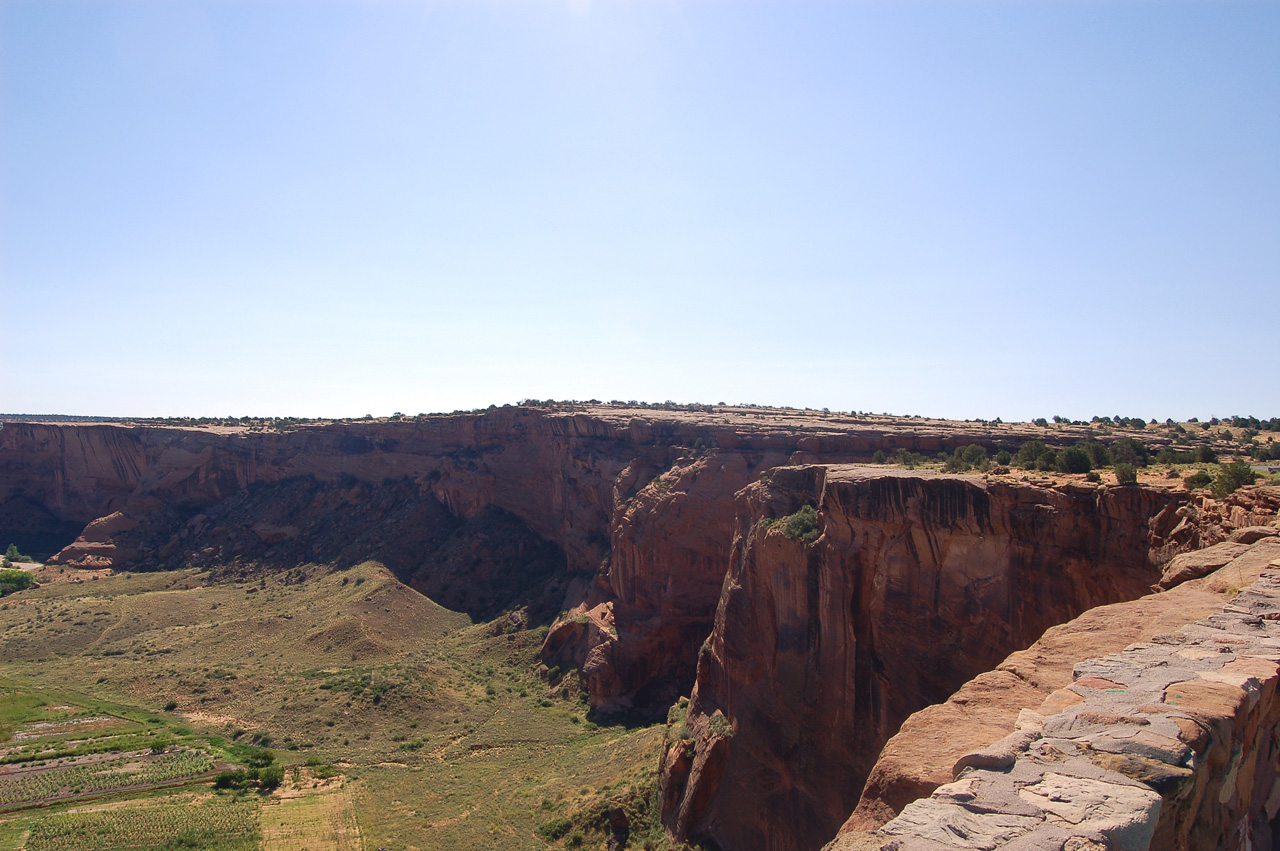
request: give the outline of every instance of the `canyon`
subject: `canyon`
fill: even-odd
[[[0,537],[70,570],[151,571],[202,568],[216,575],[251,577],[308,563],[350,565],[373,558],[427,597],[474,620],[548,627],[540,652],[545,678],[575,677],[598,719],[671,720],[661,759],[662,818],[669,836],[731,851],[807,851],[872,833],[949,781],[957,758],[1007,734],[1011,716],[1061,687],[1072,664],[1149,636],[1157,615],[1124,615],[1135,631],[1076,630],[1084,638],[1052,646],[1052,676],[1020,678],[1017,653],[1048,653],[1043,642],[1094,613],[1190,596],[1205,577],[1274,537],[1280,490],[1260,485],[1218,501],[1151,478],[1130,487],[996,467],[980,473],[953,474],[872,463],[877,452],[936,455],[974,444],[991,454],[1037,440],[1064,447],[1091,435],[1112,441],[1135,434],[1121,428],[1099,435],[1087,427],[944,421],[730,407],[691,411],[580,405],[557,408],[505,407],[467,414],[295,426],[281,431],[165,425],[9,422],[0,431]],[[1220,590],[1177,606],[1191,621],[1220,604]],[[919,742],[948,724],[956,730],[948,749]],[[1171,434],[1155,429],[1137,433],[1152,449],[1172,442]]]

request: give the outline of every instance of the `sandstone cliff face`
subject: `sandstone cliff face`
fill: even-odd
[[[1201,496],[1174,511],[1180,521],[1168,538],[1218,543],[1176,556],[1165,566],[1159,586],[1173,590],[1090,610],[1075,619],[1051,629],[1026,650],[1015,652],[993,669],[973,678],[942,703],[929,706],[912,715],[883,748],[869,776],[857,806],[840,833],[874,830],[896,816],[908,803],[928,796],[939,786],[954,780],[953,766],[965,754],[1014,732],[1020,710],[1038,708],[1050,693],[1071,684],[1074,664],[1090,656],[1121,651],[1132,643],[1168,633],[1221,609],[1225,596],[1256,581],[1272,559],[1280,556],[1277,509],[1280,505],[1280,488],[1250,487],[1217,501]]]
[[[547,636],[546,657],[580,666],[593,706],[607,710],[633,707],[655,707],[662,711],[692,686],[698,647],[709,633],[728,560],[735,513],[734,493],[764,470],[786,461],[781,453],[716,450],[704,455],[681,458],[669,469],[643,483],[639,471],[629,468],[619,480],[611,531],[611,557],[588,596]]]
[[[832,838],[849,814],[884,742],[913,711],[943,699],[968,679],[1035,640],[1047,628],[1094,606],[1141,596],[1160,575],[1149,555],[1177,523],[1178,497],[1139,488],[1039,487],[859,468],[811,466],[773,470],[770,480],[741,492],[731,560],[710,638],[700,654],[685,739],[668,748],[663,771],[665,822],[676,837],[707,837],[725,849],[812,850]],[[820,539],[809,545],[759,521],[789,514],[807,503],[818,508]]]
[[[1274,559],[1254,583],[1217,612],[1150,641],[1134,643],[1120,652],[1076,663],[1070,683],[1049,695],[1037,711],[1023,710],[1014,733],[957,763],[958,779],[937,788],[930,797],[912,803],[877,833],[853,844],[840,837],[830,851],[874,848],[890,851],[940,851],[990,847],[1186,851],[1273,848],[1280,844],[1280,753],[1280,559]]]

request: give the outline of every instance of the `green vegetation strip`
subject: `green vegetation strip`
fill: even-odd
[[[258,806],[254,803],[216,798],[201,804],[176,801],[82,812],[68,812],[51,814],[33,823],[25,847],[26,851],[147,851],[177,851],[181,849],[201,849],[205,851],[256,851],[260,835]]]
[[[209,755],[198,751],[180,750],[160,755],[129,755],[90,765],[73,765],[0,776],[0,806],[15,806],[134,787],[154,786],[211,772],[215,763]]]

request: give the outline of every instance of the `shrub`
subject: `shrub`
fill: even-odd
[[[1118,484],[1125,485],[1132,485],[1137,483],[1137,469],[1134,465],[1125,463],[1116,463],[1114,470]]]
[[[1243,460],[1237,460],[1227,464],[1221,465],[1212,485],[1213,494],[1218,498],[1222,498],[1243,486],[1252,484],[1258,478],[1258,474]]]
[[[1209,446],[1202,445],[1196,447],[1193,451],[1193,458],[1196,463],[1216,463],[1218,459],[1215,451]]]
[[[0,569],[0,597],[30,588],[34,583],[32,573],[19,569]]]
[[[1013,465],[1024,469],[1034,469],[1039,459],[1051,450],[1041,441],[1033,440],[1022,445],[1012,459]]]
[[[878,464],[884,464],[887,460],[887,454],[882,450],[878,450],[873,454],[872,459],[873,463]]]
[[[214,788],[219,789],[242,789],[246,787],[249,781],[247,774],[244,770],[224,770],[217,775],[214,780]]]
[[[177,704],[175,700],[170,700],[163,707],[164,711],[168,712],[172,712],[177,708]]]
[[[571,822],[567,819],[562,817],[558,817],[545,822],[538,827],[536,831],[540,837],[549,842],[557,841],[568,833],[572,826]]]
[[[1213,478],[1206,470],[1198,470],[1184,477],[1183,482],[1186,487],[1191,490],[1207,487],[1212,484]]]
[[[1092,468],[1091,459],[1085,450],[1077,446],[1067,448],[1058,453],[1056,460],[1056,468],[1062,473],[1088,473]]]
[[[258,781],[260,789],[264,791],[269,791],[278,787],[281,783],[283,779],[283,767],[279,765],[272,765],[260,769],[258,772]]]
[[[708,719],[708,728],[710,733],[721,738],[731,738],[735,732],[733,725],[718,708]]]
[[[777,521],[777,525],[785,536],[794,541],[799,540],[806,544],[810,544],[818,538],[820,534],[817,522],[817,511],[813,506],[805,505],[794,513]]]
[[[1087,439],[1077,444],[1089,457],[1092,467],[1097,468],[1109,466],[1112,462],[1111,452],[1106,445],[1095,439]]]
[[[1012,455],[1006,450],[1000,450],[995,457],[996,463],[1002,466],[1007,466],[1011,463]]]
[[[913,469],[924,461],[924,456],[920,454],[903,449],[900,449],[896,457],[896,463],[909,469]]]
[[[1096,471],[1090,470],[1086,475],[1086,480],[1090,482],[1096,483],[1101,481],[1101,477]]]
[[[1111,448],[1111,456],[1117,466],[1121,464],[1137,467],[1144,467],[1149,464],[1151,452],[1146,445],[1134,438],[1126,437],[1116,442]]]

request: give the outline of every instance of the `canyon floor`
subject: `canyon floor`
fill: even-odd
[[[144,738],[126,749],[147,752],[158,736],[174,752],[187,748],[220,764],[238,762],[237,746],[268,745],[284,769],[285,781],[275,793],[211,793],[208,772],[157,778],[166,788],[61,788],[61,779],[0,801],[0,849],[173,848],[240,849],[533,849],[560,839],[571,847],[602,839],[598,820],[616,809],[627,812],[632,847],[667,848],[654,807],[657,761],[667,725],[593,724],[572,673],[553,685],[538,673],[537,651],[546,629],[509,630],[442,609],[371,562],[345,571],[308,567],[305,578],[275,576],[252,582],[208,582],[208,573],[185,571],[48,582],[0,603],[0,721],[12,737],[3,751],[6,763],[23,747],[64,753],[87,741],[121,745],[125,736]],[[73,771],[75,756],[33,763],[48,774]],[[15,786],[12,763],[0,767],[0,791]],[[67,578],[72,572],[43,567],[46,579]],[[148,821],[169,826],[147,836]]]

